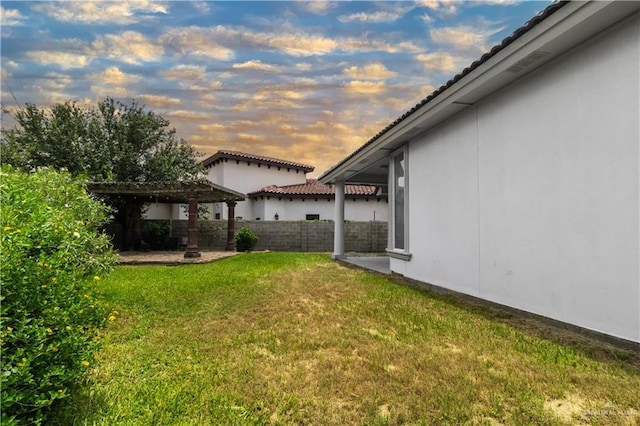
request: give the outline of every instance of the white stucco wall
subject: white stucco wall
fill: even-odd
[[[297,170],[281,166],[269,166],[262,164],[259,165],[254,162],[248,163],[242,160],[238,162],[229,158],[228,160],[208,168],[208,179],[215,183],[245,194],[258,190],[270,185],[282,186],[287,185],[304,184],[306,181],[306,174],[302,171]],[[255,219],[254,214],[254,207],[250,201],[238,202],[235,211],[235,216],[247,219]],[[227,209],[225,205],[221,210],[223,219],[227,219]]]
[[[416,277],[428,277],[428,281],[466,294],[478,295],[479,280],[478,249],[478,199],[475,109],[455,118],[446,126],[435,130],[426,137],[418,140],[410,145],[408,157],[410,204],[409,250],[417,258],[410,264],[408,273]]]
[[[414,257],[407,262],[392,258],[391,269],[406,276],[640,343],[640,17],[636,17],[563,56],[409,144],[410,250]]]
[[[335,213],[335,203],[333,199],[329,200],[327,198],[309,199],[308,200],[283,198],[279,201],[277,197],[265,198],[252,201],[254,208],[254,215],[253,219],[260,218],[260,220],[274,220],[275,213],[278,213],[279,220],[305,220],[307,214],[320,214],[320,220],[333,220]],[[364,199],[359,199],[347,198],[345,201],[345,220],[356,221],[388,221],[388,203],[384,200],[370,199],[367,201]]]
[[[172,205],[165,203],[152,203],[148,205],[146,212],[145,210],[144,217],[147,219],[153,220],[166,219],[171,219],[172,209]]]

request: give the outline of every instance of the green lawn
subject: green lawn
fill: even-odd
[[[463,303],[455,298],[422,292],[394,282],[385,277],[340,266],[323,254],[255,253],[235,256],[215,263],[169,267],[153,266],[121,266],[104,282],[106,298],[120,314],[103,334],[104,346],[91,369],[89,383],[58,412],[59,424],[201,425],[212,424],[367,424],[635,424],[640,421],[640,354],[612,348],[533,324],[522,328],[523,322],[505,313]]]

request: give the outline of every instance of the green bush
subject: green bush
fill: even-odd
[[[236,250],[240,252],[252,251],[259,238],[248,228],[243,226],[235,235]]]
[[[116,260],[107,237],[97,231],[108,218],[106,207],[87,195],[84,181],[74,178],[70,174],[46,169],[29,174],[3,166],[0,172],[0,292],[1,385],[2,424],[30,423],[39,424],[46,421],[52,404],[66,397],[73,387],[80,382],[93,363],[93,355],[99,340],[99,330],[107,321],[115,319],[115,312],[110,313],[97,299],[96,295],[101,277],[110,270]]]
[[[144,221],[141,229],[143,241],[149,245],[151,249],[156,250],[166,249],[169,245],[171,226],[168,221]]]

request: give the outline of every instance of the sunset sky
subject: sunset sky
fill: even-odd
[[[68,1],[50,2],[1,1],[1,98],[4,109],[13,110],[26,103],[45,106],[69,100],[91,104],[107,96],[128,101],[133,98],[169,120],[180,136],[206,156],[224,148],[280,158],[315,166],[312,176],[317,176],[349,154],[547,6],[549,2],[518,2],[506,0],[456,2],[448,1],[382,2],[341,1],[333,2],[246,2],[194,1],[160,2],[135,0],[111,2]],[[3,113],[2,127],[13,127],[13,122]]]

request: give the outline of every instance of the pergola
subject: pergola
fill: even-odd
[[[88,191],[97,195],[107,195],[125,197],[135,202],[142,203],[175,203],[188,204],[188,232],[187,245],[184,257],[189,258],[200,257],[198,246],[198,203],[226,202],[228,209],[228,228],[226,250],[233,250],[235,246],[234,236],[235,230],[235,206],[237,202],[245,200],[245,195],[225,187],[213,183],[207,180],[198,180],[196,181],[166,181],[144,182],[92,182],[88,184]]]

